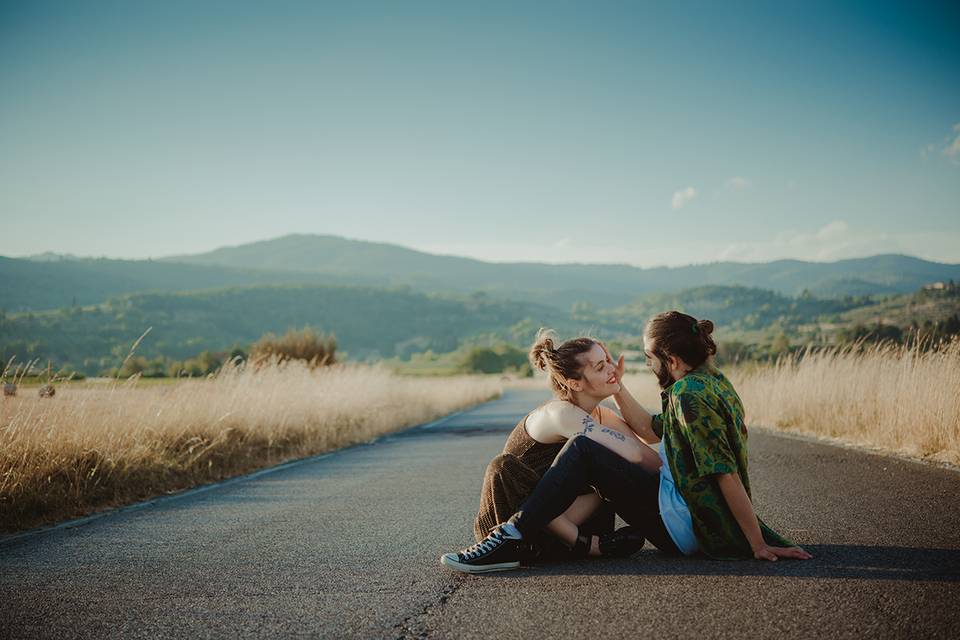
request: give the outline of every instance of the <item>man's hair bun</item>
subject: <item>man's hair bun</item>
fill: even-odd
[[[713,333],[714,329],[714,325],[712,321],[703,319],[697,321],[696,325],[699,332],[705,336],[709,336]]]

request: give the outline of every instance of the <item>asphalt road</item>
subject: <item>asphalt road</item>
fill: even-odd
[[[0,637],[343,637],[366,638],[614,637],[699,638],[762,637],[956,637],[960,631],[960,472],[753,430],[750,442],[751,476],[757,508],[767,522],[797,540],[815,555],[815,560],[774,564],[662,558],[650,547],[629,559],[556,564],[484,576],[457,575],[440,566],[438,556],[472,542],[471,528],[483,470],[519,417],[545,397],[544,393],[511,390],[505,397],[426,429],[420,428],[261,476],[135,509],[121,510],[79,526],[0,543]]]

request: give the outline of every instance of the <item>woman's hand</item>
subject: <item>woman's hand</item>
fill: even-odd
[[[812,555],[807,552],[800,547],[780,547],[763,544],[753,550],[754,558],[758,560],[772,561],[776,561],[780,558],[784,558],[804,560],[811,559]]]

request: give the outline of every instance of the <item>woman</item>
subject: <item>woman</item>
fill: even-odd
[[[751,500],[747,461],[747,433],[743,406],[730,381],[710,362],[717,349],[712,337],[713,324],[673,310],[653,317],[644,331],[644,346],[648,365],[655,373],[662,389],[662,413],[652,417],[626,392],[615,396],[624,419],[639,437],[649,441],[662,438],[660,475],[653,478],[643,469],[629,463],[581,433],[569,439],[554,462],[519,510],[474,547],[442,557],[444,564],[460,571],[475,573],[519,567],[519,550],[527,539],[574,503],[580,488],[589,484],[610,500],[620,516],[631,525],[647,528],[645,535],[659,546],[688,555],[700,552],[714,559],[754,558],[773,562],[780,558],[809,559],[811,555],[770,529],[756,516]],[[660,530],[669,534],[662,546],[652,538]]]
[[[601,400],[621,392],[622,362],[616,366],[601,343],[586,337],[577,338],[556,346],[553,332],[541,331],[530,351],[531,364],[548,373],[555,399],[532,411],[519,422],[509,436],[502,453],[489,464],[484,478],[480,508],[473,528],[478,541],[483,540],[491,530],[515,512],[529,495],[569,438],[585,430],[588,436],[630,462],[639,465],[652,474],[656,473],[660,463],[655,452],[642,442],[616,412],[600,405]],[[592,489],[588,488],[568,509],[545,527],[549,536],[539,535],[530,541],[533,554],[529,559],[546,556],[629,555],[643,546],[645,537],[629,527],[613,532],[614,516],[612,508]]]

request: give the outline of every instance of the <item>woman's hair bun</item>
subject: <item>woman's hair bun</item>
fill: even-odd
[[[529,353],[529,358],[532,365],[541,370],[546,370],[550,361],[547,354],[555,350],[554,343],[555,332],[549,330],[541,329],[538,333]]]
[[[712,334],[714,330],[714,325],[712,321],[704,319],[697,321],[697,328],[699,332],[706,336],[708,336]]]

